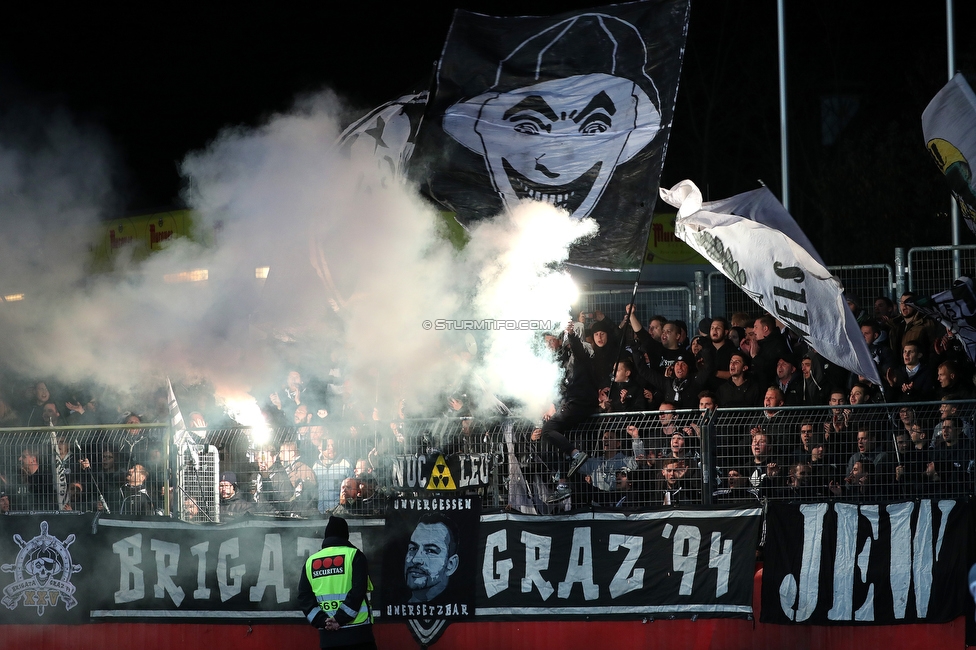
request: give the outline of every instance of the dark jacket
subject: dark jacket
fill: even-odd
[[[917,402],[934,400],[936,395],[936,387],[935,374],[930,366],[923,361],[913,377],[909,377],[906,366],[900,365],[893,368],[894,382],[891,387],[891,394],[894,400],[904,402]]]
[[[557,353],[560,361],[565,369],[565,373],[560,390],[563,402],[570,402],[597,408],[599,394],[592,364],[592,359],[579,337],[575,334],[567,335],[569,350],[564,347]]]
[[[753,379],[748,379],[740,386],[736,386],[731,378],[721,384],[716,395],[718,405],[722,408],[730,408],[762,406],[765,389]]]
[[[338,630],[330,631],[323,628],[329,616],[320,608],[308,578],[306,569],[303,564],[298,587],[297,605],[312,625],[319,629],[320,648],[333,648],[374,642],[372,623],[348,628],[344,626],[355,618],[339,607],[333,617],[340,626]],[[367,598],[369,580],[368,575],[368,564],[365,554],[357,549],[352,561],[352,586],[343,603],[350,611],[358,611],[361,605]],[[348,540],[337,537],[326,537],[321,548],[332,547],[352,547]],[[308,619],[309,614],[313,614],[313,618]]]
[[[234,495],[227,499],[220,498],[220,518],[221,522],[229,521],[239,517],[253,510],[254,504],[245,500],[239,492],[235,491]]]
[[[776,367],[779,359],[784,356],[792,356],[787,340],[778,330],[774,330],[765,338],[759,341],[759,350],[749,366],[761,385],[766,386],[772,385],[776,379]]]

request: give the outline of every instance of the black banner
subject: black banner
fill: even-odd
[[[491,478],[492,454],[454,454],[450,455],[436,454],[428,456],[424,454],[396,456],[393,463],[392,474],[393,486],[399,490],[417,490],[440,491],[467,490],[489,487]]]
[[[674,510],[642,514],[596,513],[564,516],[480,515],[478,497],[445,493],[398,498],[385,519],[349,519],[351,543],[365,551],[375,588],[371,603],[377,622],[408,620],[417,637],[433,641],[448,621],[483,617],[508,618],[591,615],[627,618],[659,614],[721,617],[750,615],[759,510]],[[90,515],[49,514],[0,516],[0,552],[2,558],[0,623],[72,624],[115,620],[303,620],[295,604],[299,575],[307,556],[321,548],[325,522],[252,519],[224,525],[191,524],[157,517],[136,521]]]
[[[551,518],[521,515],[487,515],[482,518],[481,535],[482,574],[479,583],[477,615],[511,618],[598,615],[625,617],[653,615],[744,617],[752,615],[752,590],[760,512],[759,508],[736,510],[672,510],[626,516],[612,513]]]
[[[384,617],[422,619],[453,619],[469,617],[475,615],[475,580],[479,563],[478,557],[480,502],[478,497],[428,496],[422,495],[395,499],[391,511],[387,516],[382,597]]]
[[[797,623],[817,625],[947,622],[965,613],[967,601],[966,579],[973,518],[971,505],[954,500],[926,501],[883,504],[821,503],[799,504],[769,503],[762,594],[762,621],[781,624]]]
[[[97,567],[92,559],[99,555],[92,531],[93,514],[76,514],[50,513],[43,515],[0,515],[0,583],[2,590],[0,613],[0,624],[67,624],[88,622],[90,586],[97,577]]]
[[[91,619],[152,618],[159,617],[277,619],[302,617],[295,604],[299,577],[306,557],[322,548],[325,521],[255,520],[218,526],[198,525],[165,520],[155,521],[102,520],[98,524],[100,555],[99,585],[91,601]],[[370,564],[370,573],[376,576],[379,566],[383,520],[350,520],[350,543],[365,551]]]
[[[457,10],[437,70],[436,86],[410,167],[430,197],[454,211],[463,226],[498,214],[525,199],[539,200],[564,209],[577,218],[592,217],[599,224],[599,236],[573,248],[570,263],[599,268],[630,269],[640,265],[655,203],[672,120],[688,18],[689,0],[655,0],[609,6],[548,17],[492,17]]]

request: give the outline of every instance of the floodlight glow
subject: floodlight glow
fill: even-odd
[[[191,271],[187,271],[171,274],[165,274],[163,280],[167,283],[174,283],[195,282],[206,281],[209,277],[209,273],[207,269],[196,269]]]

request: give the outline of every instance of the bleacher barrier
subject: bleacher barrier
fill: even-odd
[[[176,494],[173,500],[174,510],[182,521],[220,523],[220,505],[219,485],[221,472],[218,449],[213,445],[194,445],[192,450],[187,450],[189,458],[185,458],[179,464],[177,470]]]
[[[650,318],[656,315],[662,315],[671,320],[683,320],[692,328],[693,303],[691,290],[686,286],[639,288],[636,297],[637,314],[640,322],[646,324]],[[590,313],[600,310],[613,322],[618,324],[623,317],[625,307],[630,304],[633,294],[633,289],[593,291],[581,292],[577,304],[578,311]]]
[[[873,313],[873,301],[880,296],[894,299],[895,277],[892,266],[879,264],[877,265],[850,265],[828,266],[828,270],[839,279],[847,291],[851,292],[859,298],[862,307],[869,313]],[[707,294],[708,316],[723,315],[727,318],[737,312],[756,314],[759,308],[746,294],[720,272],[712,272],[707,275]],[[943,288],[948,288],[951,280]]]
[[[167,425],[137,424],[125,425],[16,429],[0,429],[0,475],[5,502],[0,497],[0,511],[9,508],[10,512],[53,511],[98,511],[126,515],[170,514],[170,474],[163,469],[169,466],[172,443],[171,429]]]
[[[544,514],[594,508],[630,511],[681,505],[752,504],[768,500],[840,500],[869,501],[935,497],[959,497],[973,494],[975,401],[875,405],[723,409],[710,413],[694,410],[600,414],[569,433],[589,458],[569,481],[572,497],[549,504],[562,460],[532,421],[515,418],[419,419],[357,427],[326,425],[279,429],[262,441],[247,427],[194,431],[195,444],[178,447],[166,425],[16,429],[0,430],[0,458],[5,494],[11,512],[74,510],[136,516],[173,514],[187,522],[221,522],[219,483],[223,472],[233,472],[239,508],[232,515],[315,518],[337,511],[344,479],[354,478],[368,487],[362,499],[339,513],[377,516],[391,496],[417,490],[479,492],[485,508]]]
[[[909,250],[906,272],[909,280],[907,284],[909,290],[923,296],[941,292],[950,288],[954,280],[960,275],[976,276],[976,245],[950,246],[918,247]],[[958,267],[955,261],[958,256]]]

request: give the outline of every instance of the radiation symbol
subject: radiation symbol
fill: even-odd
[[[437,456],[426,490],[456,490],[457,488],[444,457],[442,453]]]

